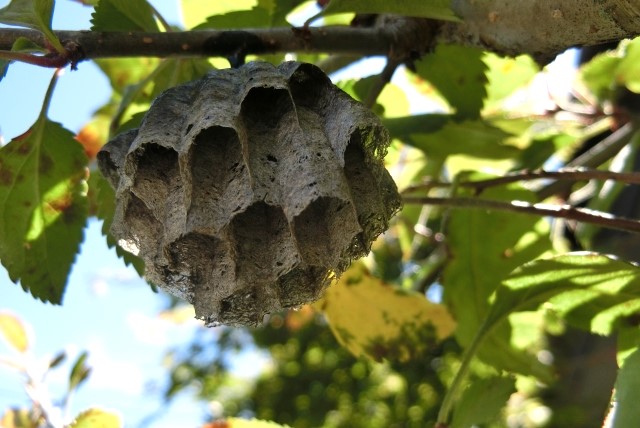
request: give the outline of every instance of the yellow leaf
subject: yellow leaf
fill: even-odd
[[[114,413],[96,408],[92,408],[79,414],[69,428],[120,428],[123,426],[120,417]]]
[[[383,358],[404,361],[421,356],[439,341],[451,335],[455,328],[455,322],[445,306],[428,301],[423,295],[397,289],[372,276],[361,263],[354,263],[328,291],[322,301],[316,304],[326,315],[333,333],[341,344],[357,357],[364,355],[380,362]]]
[[[0,314],[0,331],[10,345],[11,346],[20,352],[24,352],[28,350],[29,346],[29,340],[27,331],[23,323],[15,316],[9,313],[5,312]]]

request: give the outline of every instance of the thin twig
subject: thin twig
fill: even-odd
[[[535,170],[525,170],[511,173],[505,176],[482,180],[472,181],[461,181],[457,184],[461,187],[474,189],[478,195],[487,188],[498,186],[521,181],[543,179],[550,179],[562,181],[614,180],[621,183],[632,184],[640,184],[640,173],[622,173],[610,171],[605,171],[582,168],[564,168],[557,171]],[[412,186],[406,188],[403,193],[411,193],[427,189],[436,188],[450,187],[453,183],[436,181],[430,181]]]
[[[160,23],[166,32],[172,32],[173,30],[171,26],[160,13],[150,2],[147,2],[148,6],[150,7],[153,14]]]
[[[592,168],[596,168],[612,158],[629,143],[637,129],[631,122],[626,124],[604,139],[592,148],[567,164],[567,168],[583,167]],[[561,192],[567,189],[566,183],[558,182],[554,182],[536,192],[540,200]]]
[[[640,221],[615,216],[611,214],[599,211],[574,207],[570,205],[559,205],[543,203],[537,203],[533,204],[521,201],[512,201],[508,202],[475,198],[455,197],[448,198],[428,197],[403,197],[404,204],[418,204],[437,205],[452,208],[467,208],[504,211],[514,212],[539,216],[548,216],[556,218],[563,218],[596,225],[607,228],[640,233]]]
[[[375,80],[366,98],[363,103],[367,108],[371,109],[375,104],[377,99],[385,87],[391,80],[395,71],[400,63],[396,60],[388,58],[385,67]]]

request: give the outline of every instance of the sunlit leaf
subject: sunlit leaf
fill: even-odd
[[[451,428],[466,428],[490,422],[498,417],[502,408],[504,407],[511,394],[515,392],[515,379],[508,377],[494,377],[485,379],[475,379],[463,393],[454,410]]]
[[[407,96],[401,88],[392,83],[388,83],[376,99],[376,105],[371,109],[378,115],[384,117],[407,117],[409,113],[409,102]],[[370,76],[364,78],[341,81],[336,84],[339,88],[346,92],[354,98],[360,101],[366,101],[374,85],[378,83],[379,76]]]
[[[146,0],[100,0],[93,13],[91,21],[92,25],[92,31],[134,31],[157,32],[159,31],[152,9]]]
[[[640,420],[640,406],[638,406],[638,391],[640,391],[640,347],[625,359],[625,361],[618,373],[615,390],[615,401],[613,422],[611,428],[625,428],[635,426]]]
[[[319,306],[326,315],[330,326],[340,343],[356,356],[365,355],[377,361],[384,359],[404,361],[420,356],[436,343],[450,335],[455,328],[455,323],[444,306],[430,302],[422,295],[410,293],[393,287],[372,276],[362,264],[355,264],[340,277],[338,282],[330,287]]]
[[[405,142],[424,151],[427,156],[443,158],[453,155],[464,155],[486,159],[508,159],[516,157],[520,151],[517,147],[507,144],[507,141],[512,135],[481,120],[459,122],[449,121],[437,131],[430,133],[419,133],[411,134]]]
[[[475,210],[455,210],[450,212],[447,233],[448,248],[451,260],[444,272],[441,280],[444,288],[444,299],[452,310],[458,323],[456,337],[463,346],[469,345],[491,308],[490,298],[503,279],[514,269],[526,262],[535,259],[551,249],[548,235],[548,227],[544,221],[536,218],[515,216],[511,213]],[[483,360],[509,370],[542,376],[547,370],[535,359],[535,355],[511,345],[511,326],[505,322],[499,329],[495,330],[480,349],[479,355]],[[532,192],[514,186],[500,189],[496,188],[484,190],[483,197],[496,200],[515,200],[534,201]]]
[[[631,91],[636,93],[640,93],[640,37],[630,42],[626,45],[625,53],[618,66],[616,71],[615,78],[618,84],[625,86]]]
[[[483,59],[488,68],[486,74],[488,82],[487,87],[487,96],[484,104],[486,108],[491,108],[510,95],[515,91],[531,81],[539,70],[539,67],[531,57],[523,55],[515,58],[511,58],[501,57],[492,53],[485,53]]]
[[[104,410],[93,408],[80,413],[76,418],[69,426],[69,428],[119,428],[123,426],[121,419],[116,413]]]
[[[9,4],[0,10],[0,23],[11,25],[27,27],[36,30],[41,31],[54,48],[59,52],[63,52],[64,48],[51,29],[51,22],[53,14],[54,0],[12,0]]]
[[[223,422],[227,424],[219,428],[285,428],[289,425],[281,425],[271,421],[267,421],[254,419],[229,418]]]
[[[4,312],[0,314],[0,332],[9,345],[19,352],[26,352],[29,347],[29,338],[25,327],[20,319],[9,313]]]
[[[432,0],[428,1],[420,0],[399,0],[395,1],[379,0],[331,0],[321,13],[323,16],[327,15],[350,12],[358,13],[387,14],[393,14],[427,18],[450,21],[459,21],[459,18],[455,15],[450,6],[451,0]]]
[[[595,333],[608,334],[613,330],[618,319],[640,312],[640,270],[637,266],[594,253],[574,253],[543,260],[536,260],[521,267],[508,276],[498,289],[486,321],[489,326],[497,324],[512,312],[532,310],[547,301],[554,309],[578,323],[587,323]]]
[[[611,96],[613,88],[613,76],[621,60],[618,56],[612,53],[604,53],[595,57],[581,68],[581,76],[582,80],[590,91],[600,100],[606,100]]]
[[[257,4],[257,0],[219,0],[213,1],[191,0],[180,0],[184,25],[189,29],[193,28],[198,25],[203,23],[207,18],[216,15],[222,15],[232,11],[249,10]]]
[[[54,303],[61,303],[67,277],[82,239],[87,212],[85,193],[87,185],[84,181],[87,159],[80,144],[74,139],[72,133],[42,115],[29,131],[0,149],[0,210],[2,214],[0,222],[0,259],[14,282],[20,281],[23,288],[30,291],[37,298]]]
[[[455,110],[457,115],[462,118],[474,119],[479,117],[484,101],[487,96],[487,67],[483,60],[484,52],[477,48],[454,45],[438,45],[435,51],[424,56],[420,61],[416,62],[416,70],[418,75],[432,83]]]

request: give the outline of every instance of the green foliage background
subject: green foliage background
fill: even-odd
[[[297,427],[420,427],[446,423],[453,427],[486,426],[583,426],[599,426],[607,411],[614,381],[616,408],[611,427],[628,427],[640,417],[634,394],[640,374],[638,315],[640,311],[640,285],[635,234],[612,235],[592,225],[552,224],[546,219],[496,210],[452,209],[408,202],[388,232],[375,243],[371,256],[339,279],[323,301],[295,312],[274,314],[261,329],[227,329],[214,341],[204,329],[189,348],[169,353],[170,385],[164,394],[169,401],[176,393],[195,386],[196,398],[223,402],[223,417],[251,416]],[[544,182],[527,180],[528,170],[570,162],[589,140],[593,145],[608,135],[624,140],[627,150],[616,152],[596,165],[579,165],[617,173],[635,171],[638,142],[638,111],[625,101],[640,93],[640,39],[623,41],[616,50],[599,55],[581,68],[577,90],[580,108],[559,102],[543,111],[522,95],[541,68],[529,57],[507,58],[460,45],[439,45],[397,71],[408,83],[401,87],[387,82],[372,106],[394,138],[386,162],[405,196],[494,201],[501,204],[573,203],[579,190],[590,192],[580,205],[616,214],[626,184],[622,181],[592,181],[591,188],[574,179],[547,198]],[[0,258],[12,279],[40,300],[61,304],[69,269],[79,248],[87,216],[102,218],[107,245],[116,245],[108,231],[113,214],[113,192],[93,166],[95,151],[111,136],[138,125],[152,100],[162,91],[226,65],[221,59],[165,58],[116,58],[95,61],[111,82],[114,94],[77,137],[46,117],[54,79],[40,114],[29,131],[0,148]],[[265,28],[288,25],[293,16],[309,15],[313,1],[277,0],[200,2],[182,0],[186,29]],[[575,372],[561,370],[576,356],[556,343],[575,328],[594,335],[618,337],[604,344],[609,363],[621,366],[618,378],[600,378],[594,395],[576,404],[561,387]],[[0,55],[1,78],[13,61],[38,52],[66,52],[50,28],[52,0],[14,0],[0,11],[0,22],[40,30],[47,40],[47,47],[16,41],[13,51]],[[447,2],[332,0],[320,14],[311,18],[334,24],[350,23],[354,13],[395,13],[451,21],[458,20]],[[173,31],[145,0],[100,0],[95,7],[92,31]],[[249,342],[270,353],[274,366],[253,382],[236,379],[229,372],[229,359]],[[328,72],[338,71],[360,58],[298,53],[295,59],[315,63]],[[356,99],[367,100],[381,78],[376,76],[335,82]],[[437,113],[410,114],[408,93],[440,107]],[[89,411],[80,415],[73,427],[99,426],[92,418],[106,418],[105,426],[118,426],[119,420]],[[6,319],[1,331],[23,352],[20,329]],[[477,187],[478,181],[521,173],[522,178],[499,186]],[[89,375],[81,360],[72,374],[76,386]],[[118,253],[142,274],[142,261],[118,248]],[[248,59],[282,62],[285,53]],[[538,408],[549,412],[545,418],[534,418]],[[425,318],[416,324],[415,307]],[[218,346],[222,351],[212,357],[211,348]],[[380,335],[364,334],[368,327]],[[168,313],[178,313],[178,302]],[[604,249],[615,256],[597,254]]]

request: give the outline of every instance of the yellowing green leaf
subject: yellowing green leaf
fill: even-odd
[[[20,319],[11,314],[5,312],[0,314],[0,332],[8,343],[10,345],[19,352],[26,352],[29,347],[29,338],[25,327]]]
[[[39,428],[40,424],[38,420],[38,415],[35,415],[33,410],[14,408],[7,409],[0,419],[0,427],[5,428]]]
[[[225,420],[226,426],[225,424],[224,428],[288,428],[288,425],[281,425],[274,422],[255,419],[253,419],[229,418]]]
[[[69,428],[121,428],[123,425],[119,416],[115,413],[95,408],[81,412],[69,426]]]
[[[12,0],[9,4],[0,10],[0,23],[9,25],[22,26],[41,31],[54,48],[59,52],[65,52],[60,42],[51,30],[51,23],[53,12],[54,0]]]
[[[84,177],[86,173],[87,159],[80,144],[75,140],[73,134],[56,123],[50,121],[42,114],[29,131],[0,149],[0,259],[14,282],[20,281],[23,288],[30,291],[36,298],[60,304],[66,283],[66,279],[81,242],[87,214]]]
[[[146,0],[100,0],[95,9],[92,15],[92,31],[134,31],[157,32],[159,29],[154,17],[153,10]]]
[[[615,77],[617,82],[618,83],[627,87],[631,92],[640,93],[640,37],[630,42],[626,46],[625,53],[617,68]]]
[[[331,328],[340,343],[356,356],[365,355],[379,362],[384,358],[404,361],[421,355],[435,343],[451,335],[455,328],[455,323],[445,307],[428,301],[423,295],[403,291],[393,287],[372,276],[362,264],[355,263],[343,274],[337,282],[329,288],[323,300],[318,304],[327,317]]]
[[[459,19],[450,7],[451,0],[398,0],[394,1],[382,0],[331,0],[320,15],[324,16],[341,13],[352,12],[356,13],[391,14],[419,17],[450,21],[459,21]]]
[[[485,108],[491,108],[495,106],[515,91],[530,82],[539,70],[538,66],[530,56],[523,55],[515,58],[511,58],[501,57],[492,53],[484,53],[483,62],[489,67],[486,75],[488,80],[487,91],[487,97],[485,101]]]
[[[208,17],[225,14],[229,12],[243,10],[249,10],[258,4],[257,0],[219,0],[213,1],[191,0],[181,0],[182,14],[185,27],[189,29],[193,28],[198,25],[203,23]]]

